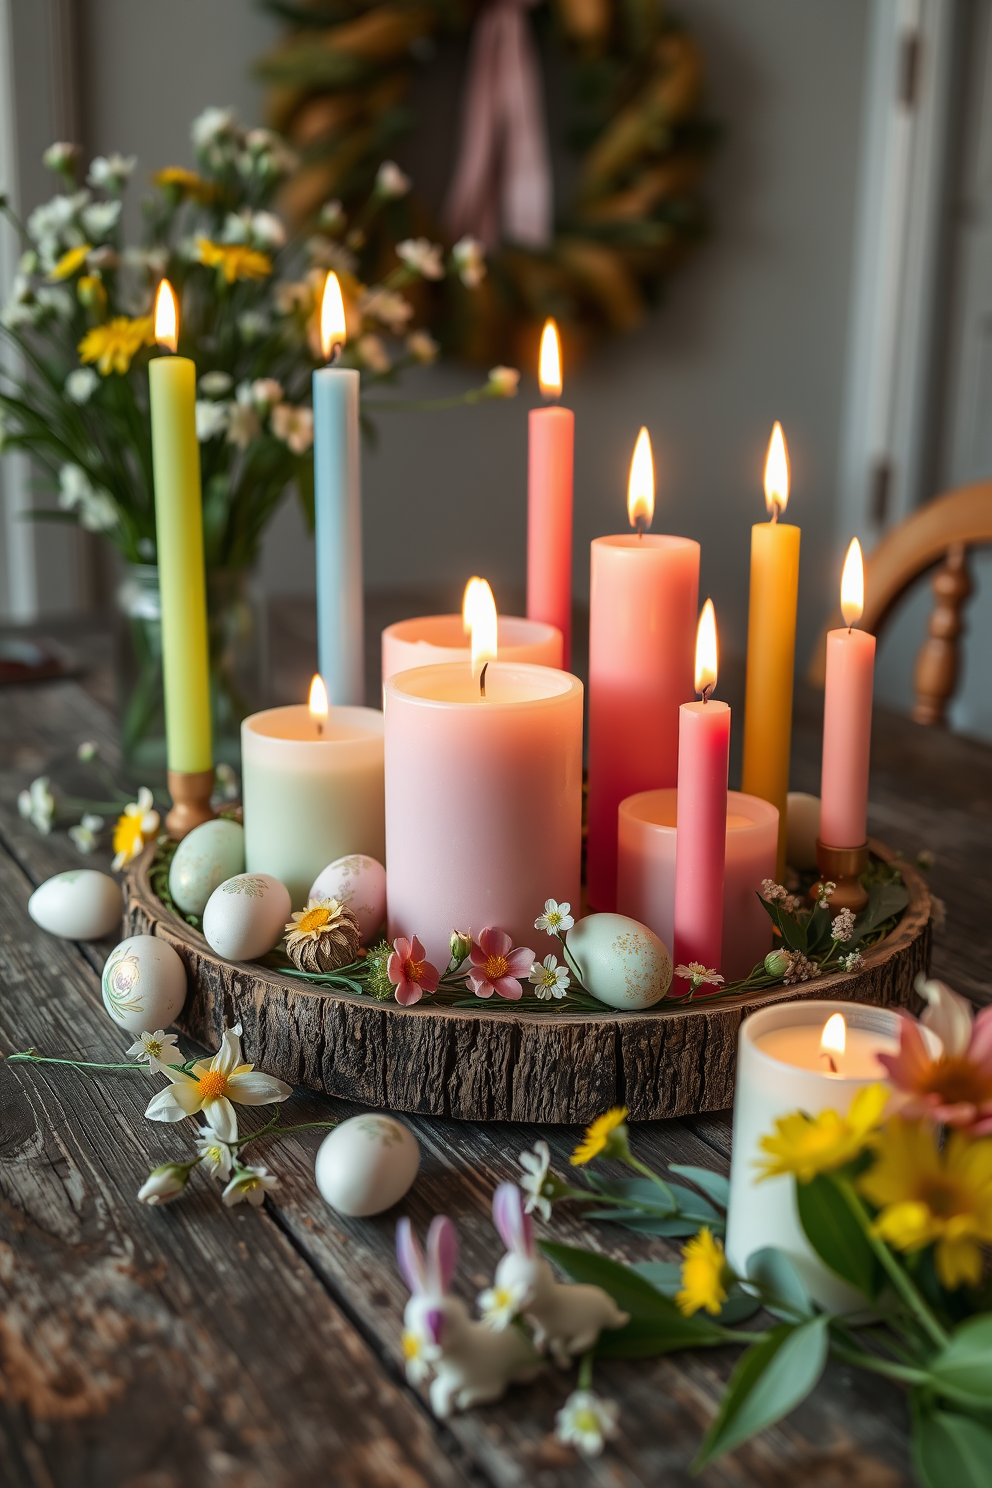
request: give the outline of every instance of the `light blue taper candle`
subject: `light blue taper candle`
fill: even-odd
[[[331,366],[317,370],[313,375],[315,515],[318,646],[318,665],[331,705],[363,705],[365,700],[363,617],[363,575],[359,430],[359,371]],[[326,353],[335,345],[325,338]]]

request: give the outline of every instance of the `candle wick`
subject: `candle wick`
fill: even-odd
[[[826,1058],[831,1073],[837,1074],[838,1072],[837,1066],[834,1059],[831,1054],[824,1050],[821,1051],[822,1057]]]
[[[342,352],[342,342],[336,341],[333,346],[328,364],[332,367],[337,366],[341,360]]]
[[[323,726],[322,722],[318,721],[317,724],[317,731],[318,737],[322,737],[323,733]]]
[[[486,674],[489,662],[487,661],[483,666],[480,675],[480,694],[484,699],[486,695]]]
[[[771,524],[774,525],[777,523],[779,512],[779,506],[777,501],[772,501]]]

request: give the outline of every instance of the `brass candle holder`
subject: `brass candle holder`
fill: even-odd
[[[857,848],[837,848],[824,843],[818,838],[816,844],[817,863],[822,877],[810,890],[809,896],[811,901],[815,902],[825,882],[833,882],[835,887],[830,896],[829,908],[833,919],[842,909],[849,909],[856,915],[868,903],[868,893],[859,878],[868,864],[869,850],[867,841]]]
[[[166,830],[171,840],[180,841],[196,827],[214,818],[216,814],[209,802],[214,788],[215,774],[213,768],[196,772],[168,771],[168,786],[173,804],[165,819]]]

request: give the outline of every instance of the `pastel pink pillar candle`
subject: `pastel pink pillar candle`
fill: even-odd
[[[574,416],[570,409],[554,406],[529,411],[527,601],[527,618],[555,626],[563,635],[563,667],[570,666],[571,630]]]
[[[724,702],[709,700],[682,704],[679,714],[678,805],[673,959],[676,965],[694,961],[720,972],[722,964],[723,915],[727,820],[729,751],[731,708]]]
[[[632,533],[595,539],[591,545],[589,700],[589,818],[587,874],[589,901],[597,910],[612,911],[616,904],[617,850],[617,815],[620,801],[640,791],[677,785],[679,750],[679,707],[694,696],[694,651],[697,614],[700,547],[695,541],[670,536]]]
[[[471,649],[460,614],[419,617],[395,623],[382,631],[382,682],[398,672],[443,662],[470,661]],[[530,619],[499,616],[498,621],[498,654],[501,661],[533,663],[561,669],[563,657],[562,633],[555,626]]]
[[[384,686],[387,900],[388,937],[419,935],[429,959],[442,970],[449,958],[449,940],[452,930],[479,932],[492,925],[508,932],[515,946],[529,947],[542,957],[556,947],[533,926],[548,897],[580,905],[582,754],[582,683],[568,673],[534,665],[495,661],[487,666],[485,699],[468,663],[452,663],[412,670],[392,676]]]
[[[821,797],[820,840],[829,847],[858,848],[867,841],[867,808],[874,662],[876,645],[875,637],[863,631],[845,628],[832,630],[827,635]]]
[[[772,947],[772,924],[757,895],[763,879],[775,877],[778,827],[778,808],[757,797],[730,790],[727,801],[726,842],[722,927],[723,973],[728,982],[743,979]],[[619,812],[617,910],[651,928],[669,948],[673,946],[676,869],[677,789],[644,792],[622,801]]]

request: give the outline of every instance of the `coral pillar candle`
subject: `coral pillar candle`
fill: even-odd
[[[678,797],[673,958],[677,966],[695,963],[719,972],[722,962],[723,905],[727,823],[729,749],[731,710],[727,704],[709,700],[717,677],[717,649],[715,617],[711,600],[707,600],[700,617],[696,650],[695,685],[701,701],[682,704],[679,715]]]
[[[821,794],[820,841],[834,848],[857,848],[867,840],[867,802],[870,747],[875,636],[852,629],[862,612],[864,601],[863,559],[857,538],[852,540],[845,562],[841,586],[841,607],[847,628],[830,631],[827,637]]]
[[[772,924],[757,895],[763,880],[774,877],[778,837],[778,812],[768,801],[732,790],[727,797],[726,842],[722,934],[723,975],[728,982],[744,979],[772,947]],[[675,788],[635,794],[620,804],[617,910],[651,928],[669,948],[673,945],[676,857],[677,792]]]
[[[531,410],[529,417],[527,618],[556,627],[563,636],[563,667],[570,666],[574,417],[570,409],[553,406]],[[562,391],[561,350],[556,324],[548,319],[542,334],[539,365],[539,383],[545,399],[559,399]]]
[[[599,910],[612,911],[616,905],[617,817],[620,802],[632,793],[676,785],[678,768],[679,706],[693,697],[693,642],[698,603],[699,545],[692,540],[649,534],[654,502],[653,464],[647,431],[642,429],[635,448],[628,490],[628,511],[635,533],[595,539],[591,546],[590,636],[588,893],[591,905]]]
[[[295,909],[305,906],[309,888],[323,868],[343,855],[364,854],[382,863],[385,853],[383,762],[383,714],[365,707],[329,706],[319,676],[311,689],[310,704],[274,708],[248,717],[241,723],[246,871],[270,873],[287,886]]]
[[[785,862],[795,643],[800,541],[800,528],[780,521],[789,498],[789,471],[787,450],[780,423],[775,423],[768,450],[764,476],[764,490],[770,521],[752,526],[746,686],[743,752],[742,789],[773,804],[779,812],[779,835],[775,878],[781,882]]]
[[[332,365],[315,371],[312,382],[314,422],[314,489],[319,667],[332,704],[356,705],[365,702],[359,411],[360,372]],[[343,301],[337,276],[332,272],[327,275],[321,305],[321,340],[325,359],[338,356],[346,335]]]

